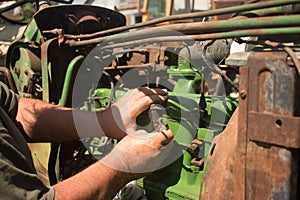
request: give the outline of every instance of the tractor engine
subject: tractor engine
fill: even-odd
[[[137,118],[137,129],[143,129],[149,132],[155,131],[162,124],[171,129],[175,136],[174,141],[177,153],[169,163],[146,178],[136,180],[135,185],[145,199],[198,199],[215,191],[216,197],[221,198],[222,190],[213,190],[213,179],[229,185],[236,184],[235,180],[247,180],[241,171],[246,170],[245,156],[253,153],[253,160],[248,157],[249,163],[254,160],[254,154],[251,150],[259,152],[267,157],[271,147],[282,148],[290,154],[293,164],[285,166],[295,171],[295,163],[299,163],[299,143],[292,141],[284,143],[284,137],[277,131],[283,129],[283,134],[288,135],[288,128],[283,125],[290,119],[297,127],[300,120],[292,118],[299,116],[299,72],[298,49],[299,43],[299,5],[294,2],[289,2],[294,6],[284,7],[288,2],[276,1],[272,3],[257,3],[252,6],[242,5],[235,10],[223,9],[195,14],[182,14],[180,19],[190,19],[185,23],[173,22],[179,18],[164,18],[134,25],[126,26],[125,16],[118,12],[100,7],[88,5],[56,5],[41,9],[34,15],[24,31],[23,37],[12,44],[7,52],[5,77],[0,78],[22,97],[39,99],[56,105],[94,112],[106,109],[127,92],[138,87],[162,88],[168,90],[168,99],[164,104],[153,105]],[[45,162],[35,162],[39,174],[50,179],[46,184],[52,185],[81,171],[110,152],[119,141],[104,136],[102,137],[86,138],[76,141],[31,148],[35,156],[42,150],[48,154]],[[239,104],[239,115],[248,119],[247,123],[240,118],[239,134],[226,137],[222,134]],[[232,13],[236,15],[234,20],[208,21],[215,15]],[[273,130],[281,140],[266,136],[264,122],[277,126]],[[224,161],[224,157],[236,158],[242,166],[241,170],[229,161],[218,165],[218,161]],[[218,168],[230,174],[239,175],[230,180],[218,175]],[[242,190],[234,190],[239,197],[246,196],[243,191],[250,192],[252,185],[248,186]],[[295,15],[281,15],[277,12],[286,13],[286,9]],[[294,186],[299,184],[299,175],[293,180]],[[224,154],[216,148],[223,145]],[[300,138],[297,134],[291,131],[295,138]],[[285,96],[286,102],[282,101],[281,95]],[[249,165],[253,171],[256,165]],[[263,153],[259,147],[267,149]],[[252,178],[257,176],[252,170]],[[260,125],[256,127],[258,120],[261,120]],[[227,142],[218,145],[223,139]],[[275,149],[280,154],[282,149]],[[285,92],[275,92],[283,89]],[[198,18],[195,22],[190,20]]]

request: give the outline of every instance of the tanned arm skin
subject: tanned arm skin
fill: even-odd
[[[154,103],[161,103],[167,99],[165,90],[144,88],[138,88],[126,94],[114,104],[106,110],[94,113],[66,108],[50,104],[37,100],[25,98],[20,98],[18,106],[18,111],[16,119],[24,131],[26,139],[30,142],[59,142],[75,140],[82,138],[105,135],[112,138],[120,139],[135,129],[136,117]],[[85,130],[78,135],[78,127],[80,127]],[[74,123],[74,116],[76,116],[76,119]]]
[[[129,182],[137,179],[149,174],[149,172],[141,173],[140,169],[144,167],[143,165],[148,165],[145,163],[157,162],[156,157],[136,157],[142,153],[150,153],[155,151],[159,151],[169,143],[173,137],[173,133],[169,130],[163,130],[162,133],[156,133],[146,140],[139,140],[135,137],[131,137],[130,135],[124,137],[116,147],[125,152],[131,152],[123,158],[133,165],[130,166],[132,170],[130,173],[126,171],[118,170],[123,167],[125,168],[129,166],[122,165],[125,163],[118,164],[117,162],[115,166],[106,163],[101,160],[74,176],[59,183],[54,185],[55,193],[55,200],[63,200],[68,199],[73,200],[77,199],[86,200],[96,199],[105,200],[113,199],[118,191]],[[115,155],[108,154],[105,159],[110,160],[114,163]],[[139,169],[139,173],[134,172],[135,167]]]
[[[138,88],[126,94],[108,109],[100,112],[94,113],[65,108],[31,99],[20,98],[18,106],[18,111],[16,121],[20,126],[28,142],[61,142],[75,140],[86,137],[105,135],[112,138],[116,138],[120,140],[117,146],[119,151],[126,152],[130,152],[126,158],[125,164],[121,162],[121,167],[118,165],[120,158],[115,159],[119,156],[108,154],[106,160],[111,160],[119,166],[110,165],[100,160],[86,169],[70,178],[62,181],[53,186],[55,193],[55,200],[66,199],[74,200],[77,199],[99,199],[108,200],[113,198],[119,190],[129,182],[148,174],[148,172],[142,173],[140,171],[143,167],[143,163],[156,163],[155,156],[137,157],[137,155],[154,152],[159,152],[173,139],[173,133],[169,130],[163,130],[159,132],[151,134],[151,137],[141,140],[137,137],[132,137],[130,133],[134,133],[136,125],[136,117],[154,103],[160,103],[166,100],[166,91],[158,89]],[[80,123],[80,127],[84,129],[84,133],[78,134],[78,124],[75,123]],[[121,171],[122,167],[133,169],[132,171]],[[135,173],[134,168],[139,169],[139,173]],[[73,121],[75,115],[77,120]]]

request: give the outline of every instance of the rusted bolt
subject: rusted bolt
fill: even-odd
[[[193,154],[193,152],[194,154],[199,146],[196,144],[190,144],[188,147],[188,151]]]
[[[192,154],[196,153],[197,149],[198,151],[200,147],[203,143],[204,142],[197,139],[194,139],[191,143],[190,145],[189,143],[188,150],[191,154]]]
[[[239,96],[242,97],[240,98],[244,100],[246,97],[247,96],[246,91],[243,90],[239,92]]]

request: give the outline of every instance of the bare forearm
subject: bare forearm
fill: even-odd
[[[80,199],[82,200],[87,199],[87,200],[94,199],[108,200],[113,198],[120,189],[127,183],[131,181],[133,177],[132,175],[118,171],[108,167],[100,162],[97,162],[85,170],[74,176],[55,185],[54,184],[55,196],[55,200],[66,199],[66,198],[71,200]]]
[[[99,161],[89,167],[76,175],[68,179],[61,182],[54,186],[56,200],[69,198],[70,200],[77,199],[99,199],[108,200],[113,198],[119,190],[129,182],[145,176],[151,174],[151,172],[157,170],[164,165],[163,161],[168,160],[168,156],[171,154],[173,143],[167,146],[174,136],[170,130],[166,130],[166,128],[162,128],[160,132],[148,133],[145,131],[140,131],[136,132],[136,135],[127,135],[119,142],[111,152]]]
[[[95,113],[69,109],[50,104],[37,100],[25,98],[20,98],[18,106],[19,106],[16,120],[20,124],[24,131],[26,137],[28,141],[39,142],[60,142],[74,140],[81,138],[106,135],[111,138],[121,139],[127,134],[133,133],[136,128],[136,117],[142,112],[148,108],[151,104],[164,102],[167,98],[166,96],[167,92],[161,89],[138,88],[128,92],[109,108],[104,111]]]
[[[114,121],[107,116],[109,112],[102,112],[94,113],[60,107],[56,105],[52,105],[38,100],[24,98],[20,98],[18,106],[18,111],[16,121],[20,123],[27,137],[28,141],[35,142],[60,142],[95,136],[102,136],[106,132],[109,136],[118,138],[118,133],[111,133],[110,128]]]

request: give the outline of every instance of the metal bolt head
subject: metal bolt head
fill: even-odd
[[[239,94],[240,98],[244,100],[245,99],[246,99],[247,94],[245,90],[243,90],[239,92]]]

